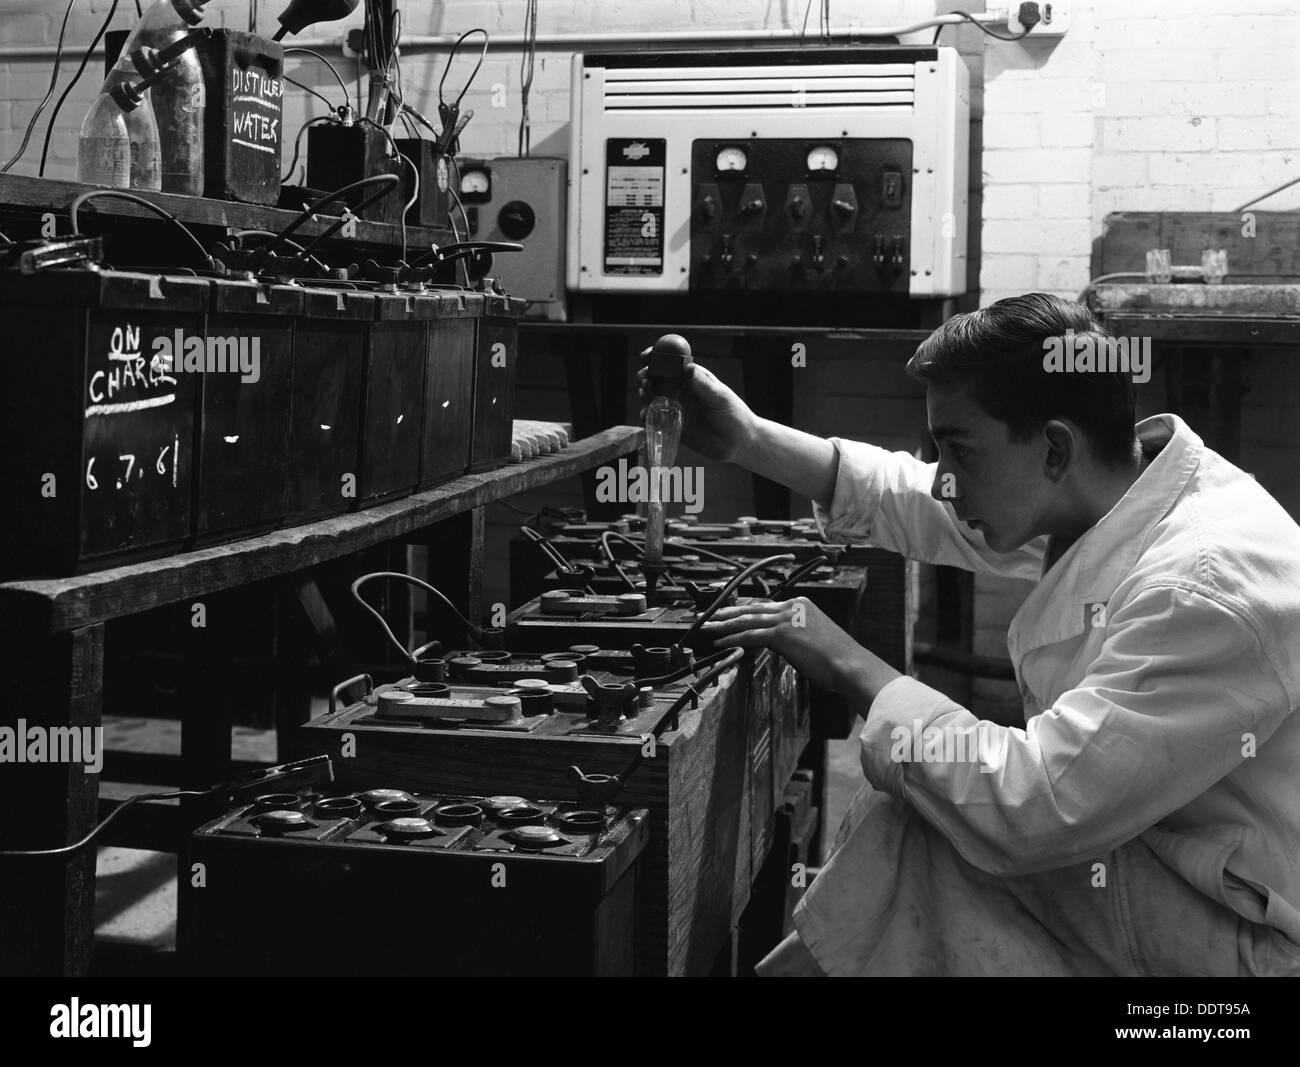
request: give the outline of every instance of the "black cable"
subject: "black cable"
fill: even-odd
[[[658,725],[651,731],[651,735],[657,738],[667,729],[677,729],[679,724],[679,714],[688,702],[703,695],[701,691],[712,683],[714,679],[743,660],[744,650],[740,648],[726,649],[726,653],[692,682],[687,685],[686,691],[677,698],[664,715],[660,717]],[[627,781],[645,760],[644,748],[639,748],[635,757],[616,777],[621,785],[625,785]]]
[[[485,29],[476,27],[467,31],[461,35],[453,45],[448,55],[447,62],[438,84],[439,105],[446,104],[443,91],[446,79],[456,55],[462,43],[469,37],[475,34],[482,34],[484,40],[480,54],[472,71],[454,102],[454,106],[458,108],[463,98],[480,71],[490,43],[490,36]]]
[[[737,650],[731,649],[723,649],[700,659],[689,665],[680,668],[665,675],[640,677],[634,675],[635,682],[640,686],[649,685],[656,688],[660,688],[674,683],[689,675],[696,674],[730,655]]]
[[[119,0],[112,0],[109,10],[102,23],[98,32],[87,49],[74,76],[57,101],[47,124],[38,176],[44,176],[50,141],[54,124],[64,102],[81,77],[91,57],[107,30],[115,14]]]
[[[69,18],[76,0],[68,0],[59,33],[49,87],[33,113],[25,131],[21,144],[16,152],[0,169],[0,173],[7,173],[25,153],[35,126],[42,112],[54,93],[60,69],[66,30]]]
[[[314,57],[326,65],[338,83],[342,91],[345,103],[349,102],[351,94],[339,72],[330,60],[318,52],[308,48],[297,46],[284,48],[284,54],[295,53],[304,53]]]
[[[469,636],[477,640],[482,633],[481,628],[472,623],[462,615],[456,607],[440,590],[416,577],[399,572],[373,572],[361,576],[352,583],[350,590],[353,597],[379,624],[390,641],[406,662],[414,668],[417,663],[414,654],[399,642],[380,613],[361,597],[359,590],[362,585],[374,579],[381,578],[397,579],[419,587],[440,600],[460,621],[465,627]]]
[[[316,90],[300,82],[285,74],[283,76],[285,81],[311,94],[320,100],[333,112],[335,106],[324,96]]]
[[[359,219],[362,211],[373,203],[392,192],[401,183],[397,175],[387,174],[367,177],[333,192],[306,209],[309,214],[296,220],[291,229],[281,232],[285,236],[312,215],[316,209],[339,198],[356,189],[382,181],[385,187],[362,199],[355,207],[350,209],[333,224],[313,239],[293,258],[300,259],[309,257],[310,252],[348,223],[350,217]]]
[[[208,795],[215,790],[183,790],[166,793],[148,794],[140,794],[130,797],[124,801],[82,838],[70,844],[56,848],[39,850],[0,850],[0,857],[42,857],[66,855],[76,851],[86,846],[105,829],[122,813],[133,805],[140,802],[204,796]]]
[[[982,32],[988,36],[1001,41],[1012,42],[1020,40],[1029,34],[1032,27],[1028,26],[1017,35],[1008,36],[996,33],[965,11],[954,11],[949,13],[960,17],[974,25]]]
[[[830,563],[830,557],[820,553],[795,570],[771,592],[767,595],[767,599],[777,601],[791,588],[808,575],[821,566]]]
[[[411,171],[413,178],[413,190],[411,198],[404,205],[400,216],[401,239],[400,261],[405,262],[407,254],[407,216],[410,210],[418,201],[420,193],[420,179],[419,170],[411,159],[399,150],[389,131],[381,125],[367,117],[363,116],[357,121],[374,127],[384,136],[392,150],[395,162],[406,165]]]
[[[198,250],[209,270],[217,270],[217,263],[207,252],[192,231],[175,216],[161,207],[137,195],[119,189],[95,189],[80,195],[72,201],[69,209],[70,223],[74,235],[80,234],[78,219],[80,208],[90,200],[106,198],[119,199],[134,203],[147,209],[177,227]]]
[[[796,558],[790,554],[778,554],[755,562],[729,580],[709,607],[697,615],[696,620],[688,630],[674,645],[685,647],[703,625],[718,611],[729,594],[738,587],[753,573],[765,567],[794,562]]]
[[[537,0],[528,0],[525,16],[525,40],[524,53],[521,62],[521,118],[519,131],[517,156],[527,157],[531,150],[531,131],[529,107],[530,93],[534,75],[537,40],[538,5]]]
[[[300,152],[302,138],[307,128],[321,122],[328,122],[333,120],[333,116],[317,116],[304,123],[300,128],[295,138],[293,156],[288,170],[281,178],[281,184],[287,183],[292,178],[297,166]]]

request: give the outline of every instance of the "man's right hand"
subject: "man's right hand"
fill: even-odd
[[[734,462],[754,441],[758,419],[739,396],[704,366],[694,363],[688,370],[688,388],[683,397],[683,443],[708,458],[726,462]],[[640,400],[647,405],[652,398],[647,386],[647,369],[644,365],[652,349],[647,348],[639,354],[643,364],[637,374]],[[646,414],[642,408],[641,419]]]

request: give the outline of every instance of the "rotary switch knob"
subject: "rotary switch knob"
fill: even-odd
[[[498,213],[498,227],[504,236],[515,241],[519,241],[531,234],[536,226],[536,215],[532,207],[524,201],[514,200],[505,204]]]

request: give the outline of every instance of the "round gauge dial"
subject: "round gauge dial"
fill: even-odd
[[[487,172],[480,169],[467,170],[461,173],[460,188],[461,195],[486,196],[490,193],[490,180]]]
[[[747,166],[747,156],[744,150],[738,147],[731,146],[720,149],[716,155],[715,164],[717,172],[740,172],[745,170]]]
[[[809,152],[806,160],[807,168],[810,172],[825,171],[837,171],[839,164],[839,155],[836,149],[827,145],[813,147]]]

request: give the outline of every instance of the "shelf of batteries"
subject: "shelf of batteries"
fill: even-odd
[[[739,590],[742,594],[773,601],[803,595],[845,631],[858,636],[868,576],[868,547],[824,543],[813,519],[781,520],[742,516],[731,522],[701,523],[687,514],[667,521],[664,559],[669,568],[655,591],[656,602],[669,610],[674,603],[706,604],[722,585],[754,559],[785,552],[793,563],[750,575]],[[527,589],[540,588],[542,598],[554,596],[554,591],[576,586],[606,596],[645,594],[645,581],[640,562],[645,516],[629,514],[607,522],[590,522],[580,508],[539,513],[522,531],[527,541],[512,543],[512,580]],[[814,688],[812,698],[815,737],[841,737],[851,729],[855,715],[841,696]],[[544,556],[529,548],[542,548]]]
[[[118,271],[106,260],[104,239],[79,236],[15,243],[0,251],[0,319],[16,349],[47,354],[26,364],[30,390],[4,400],[5,434],[21,467],[16,479],[76,487],[39,498],[15,492],[16,564],[32,575],[62,575],[223,541],[360,508],[510,462],[517,328],[524,302],[503,294],[487,278],[475,290],[428,280],[437,267],[482,250],[483,242],[435,247],[409,262],[329,268],[316,253],[343,220],[300,245],[292,236],[325,200],[321,200],[278,233],[246,231],[208,250],[167,211],[153,208],[186,235],[197,265]],[[75,232],[83,205],[99,198],[151,204],[119,190],[92,190],[73,201],[70,212]],[[398,183],[387,174],[355,183],[381,196]]]
[[[649,608],[641,598],[563,595],[564,603],[533,600],[511,613],[504,628],[480,627],[458,618],[472,648],[452,652],[435,642],[408,652],[360,594],[364,583],[382,578],[409,582],[454,611],[435,588],[396,571],[364,576],[353,585],[353,595],[381,625],[410,675],[386,686],[360,675],[335,687],[328,712],[306,724],[299,733],[300,754],[328,755],[339,766],[340,784],[350,789],[381,781],[405,790],[570,798],[586,810],[610,804],[647,807],[652,822],[637,912],[643,973],[698,973],[714,961],[749,894],[751,883],[771,848],[777,804],[810,734],[806,698],[793,668],[769,651],[715,650],[700,629],[714,611],[740,601],[735,590],[753,573],[792,562],[789,556],[758,560],[719,591],[708,607]],[[709,824],[708,847],[699,832]]]
[[[352,585],[352,597],[375,620],[411,673],[406,679],[376,687],[369,675],[360,675],[335,686],[329,714],[352,727],[416,726],[465,734],[557,736],[633,742],[634,746],[676,727],[683,707],[695,707],[711,680],[741,659],[739,651],[697,658],[691,642],[714,609],[735,601],[734,582],[713,598],[716,604],[693,610],[690,624],[674,635],[680,639],[673,646],[615,642],[606,648],[582,643],[551,651],[507,651],[504,646],[520,647],[517,630],[478,626],[463,617],[439,590],[418,578],[396,572],[378,572],[360,577]],[[398,580],[422,589],[456,616],[476,648],[452,652],[435,640],[409,652],[398,640],[382,616],[360,594],[364,585],[375,579]],[[627,613],[627,604],[619,598],[592,598],[585,605],[588,614]],[[593,785],[573,767],[568,775],[580,794],[589,793]],[[339,697],[360,684],[362,697],[339,712]]]

